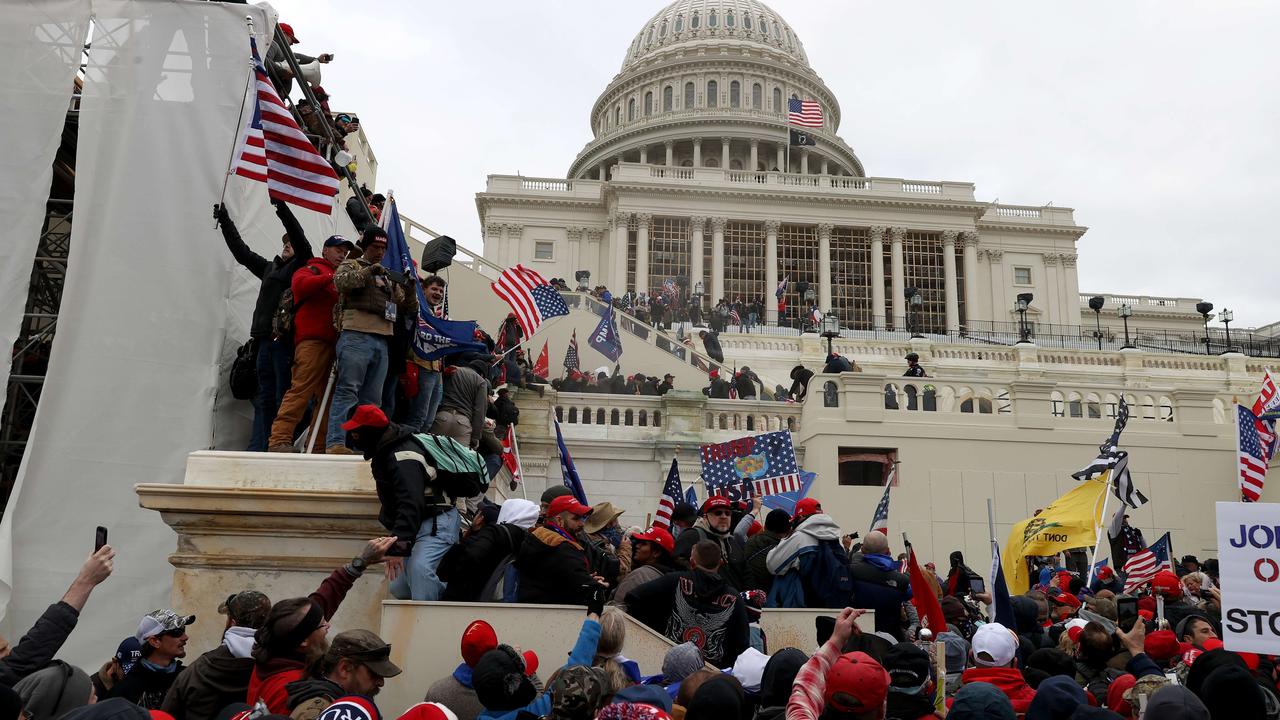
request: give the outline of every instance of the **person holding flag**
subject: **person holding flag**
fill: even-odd
[[[429,360],[421,358],[410,343],[408,350],[411,372],[417,377],[417,393],[411,400],[411,407],[406,426],[412,428],[416,432],[425,432],[431,428],[443,397],[442,360],[438,359]],[[431,275],[422,284],[422,313],[437,319],[446,320],[444,298],[447,286],[446,281],[438,275]],[[393,213],[398,219],[398,214],[394,212],[395,207],[393,202],[392,207]]]
[[[576,327],[572,332],[571,339],[566,349],[563,366],[567,372],[576,371],[580,371],[580,362],[578,342],[576,336]]]

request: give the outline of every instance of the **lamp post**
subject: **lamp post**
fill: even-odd
[[[917,287],[909,287],[904,290],[904,294],[907,301],[907,325],[912,339],[924,337],[919,331],[918,323],[919,321],[919,313],[923,303],[923,299]]]
[[[1204,320],[1205,335],[1204,340],[1207,355],[1211,353],[1208,323],[1212,316],[1213,304],[1209,302],[1203,301],[1196,304],[1196,311],[1201,314]]]
[[[1233,318],[1233,314],[1229,309],[1223,308],[1218,318],[1223,322],[1225,330],[1226,351],[1229,352],[1233,351],[1231,342],[1229,324]]]
[[[816,300],[817,294],[812,283],[803,291],[803,299],[805,303],[805,316],[800,323],[802,330],[804,326],[812,322],[812,309]],[[816,326],[814,329],[817,330]]]
[[[1124,323],[1124,330],[1125,340],[1122,349],[1130,349],[1133,347],[1131,344],[1128,325],[1128,320],[1132,313],[1132,309],[1130,305],[1122,303],[1118,309],[1118,313]]]
[[[1019,321],[1020,343],[1025,343],[1029,342],[1029,328],[1026,322],[1026,313],[1033,299],[1033,293],[1019,293],[1016,298],[1015,310],[1019,313]]]
[[[1102,351],[1102,334],[1100,326],[1100,314],[1105,302],[1105,298],[1101,296],[1090,297],[1088,305],[1095,313],[1095,320],[1096,328],[1094,333],[1097,343],[1098,349]]]
[[[833,350],[832,342],[834,338],[839,336],[840,328],[839,318],[833,313],[828,313],[822,316],[821,323],[822,330],[821,336],[827,338],[828,356],[832,354]]]

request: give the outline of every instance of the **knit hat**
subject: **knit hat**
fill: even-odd
[[[1213,671],[1205,680],[1199,695],[1214,718],[1266,718],[1266,698],[1262,689],[1247,670],[1234,666],[1225,666]]]
[[[760,690],[760,707],[777,707],[786,705],[796,677],[800,669],[808,661],[808,656],[796,648],[784,648],[771,656],[763,671]]]
[[[544,490],[540,498],[540,502],[548,504],[558,497],[568,495],[572,495],[572,491],[566,486],[558,484],[549,487]]]
[[[13,686],[20,698],[27,717],[31,720],[55,720],[70,711],[87,704],[92,690],[92,685],[88,676],[83,670],[60,661],[53,661],[50,665],[27,676]]]
[[[362,695],[346,695],[336,699],[318,716],[323,720],[381,720],[380,712],[370,697]]]
[[[963,672],[966,666],[969,649],[969,643],[962,636],[948,631],[939,633],[935,639],[940,642],[944,643],[945,651],[946,673],[951,674]]]
[[[1158,630],[1147,635],[1144,642],[1144,652],[1161,667],[1167,667],[1170,660],[1178,655],[1180,647],[1177,637],[1173,631],[1167,630]]]
[[[885,702],[890,682],[889,675],[881,665],[864,652],[852,652],[840,656],[827,672],[827,682],[824,694],[824,706],[845,713],[865,713],[881,706]]]
[[[1026,713],[1028,717],[1051,719],[1068,718],[1077,707],[1083,704],[1088,705],[1088,698],[1081,686],[1076,683],[1074,677],[1054,676],[1042,682],[1036,690],[1035,695]]]
[[[482,620],[472,621],[465,629],[461,637],[461,655],[466,665],[473,668],[487,652],[494,649],[498,646],[496,633],[490,624]]]
[[[1125,697],[1125,693],[1136,684],[1137,679],[1134,675],[1126,673],[1114,679],[1108,688],[1105,705],[1112,711],[1126,717],[1132,716],[1132,707]]]
[[[779,509],[773,509],[766,515],[764,525],[766,530],[779,534],[785,533],[789,530],[791,520],[790,516],[785,510]]]
[[[901,642],[890,648],[883,658],[883,665],[890,678],[890,683],[893,688],[908,691],[915,691],[923,688],[932,677],[932,665],[928,653],[914,643]]]
[[[692,642],[685,642],[670,648],[665,654],[662,665],[662,672],[664,683],[669,685],[681,681],[704,666],[700,649]]]
[[[400,720],[458,720],[458,716],[443,704],[432,702],[421,702],[411,707],[397,719]]]
[[[1172,685],[1161,689],[1151,696],[1146,708],[1146,713],[1145,717],[1163,720],[1210,720],[1210,712],[1204,703],[1193,693],[1183,686]]]
[[[649,704],[637,703],[616,703],[604,707],[596,714],[596,720],[671,720],[671,714],[667,711]]]
[[[518,709],[532,702],[538,696],[538,691],[526,674],[525,659],[508,645],[500,645],[495,649],[485,653],[473,668],[472,685],[478,700],[488,710],[504,712]]]
[[[1205,616],[1199,613],[1191,613],[1182,618],[1177,624],[1173,632],[1176,640],[1181,640],[1191,629],[1193,622],[1197,620],[1206,622],[1210,622]],[[1214,649],[1206,645],[1205,650]]]
[[[740,717],[743,700],[743,693],[741,687],[726,676],[721,675],[708,680],[700,686],[686,708],[685,720],[721,720]]]
[[[1016,720],[1016,715],[1010,700],[999,688],[987,682],[971,682],[962,686],[956,694],[947,715],[948,720]]]

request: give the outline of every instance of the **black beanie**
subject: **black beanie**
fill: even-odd
[[[537,689],[526,675],[524,662],[520,655],[510,646],[501,646],[484,654],[477,663],[472,674],[472,685],[478,700],[487,710],[503,712],[519,709],[532,702],[538,695]]]
[[[781,509],[773,509],[766,515],[764,525],[766,530],[780,534],[786,533],[790,527],[790,515],[785,511]]]

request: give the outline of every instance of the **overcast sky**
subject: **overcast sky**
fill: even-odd
[[[858,153],[869,175],[975,182],[979,199],[1074,207],[1077,223],[1091,228],[1078,244],[1081,291],[1201,297],[1233,310],[1240,326],[1280,321],[1280,252],[1275,227],[1280,189],[1279,3],[1273,2],[899,2],[773,0],[769,4],[793,26],[814,67],[842,104],[841,136]],[[474,199],[490,174],[560,177],[590,137],[589,107],[619,69],[626,48],[642,25],[664,5],[659,2],[468,2],[273,0],[300,39],[299,52],[337,54],[323,75],[334,109],[358,112],[379,161],[378,190],[395,189],[402,213],[479,251],[482,239]]]

